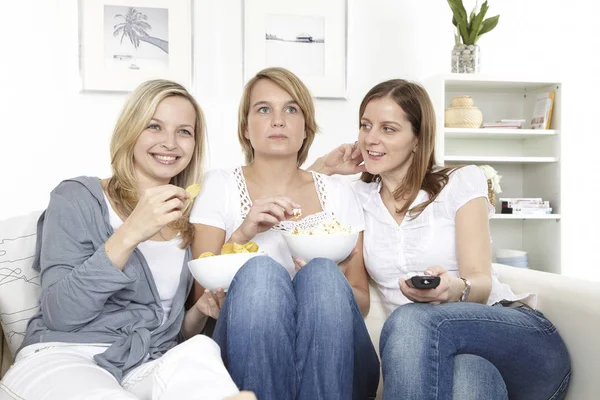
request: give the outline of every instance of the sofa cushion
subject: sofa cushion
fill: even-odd
[[[12,355],[21,346],[29,319],[39,311],[40,280],[38,272],[32,269],[35,254],[37,222],[41,212],[37,211],[26,215],[5,220],[0,222],[0,323]]]

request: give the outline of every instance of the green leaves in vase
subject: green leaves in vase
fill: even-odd
[[[475,45],[481,36],[495,28],[499,20],[499,15],[488,18],[484,20],[486,14],[489,8],[487,0],[485,0],[477,14],[478,3],[468,16],[462,0],[447,0],[453,14],[452,23],[457,29],[455,36],[455,40],[456,44],[460,44],[462,38],[462,43],[466,45]]]

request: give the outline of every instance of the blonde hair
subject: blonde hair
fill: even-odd
[[[415,218],[430,204],[435,200],[443,188],[449,182],[449,175],[455,170],[461,167],[440,168],[435,165],[435,150],[436,122],[434,107],[426,90],[420,84],[400,79],[393,79],[379,84],[372,88],[363,99],[359,111],[359,124],[369,102],[383,98],[389,98],[402,108],[418,141],[412,162],[403,181],[393,192],[394,199],[398,200],[402,198],[407,199],[401,209],[395,209],[400,214],[408,213],[410,218]],[[410,206],[417,197],[419,190],[423,190],[429,195],[429,199],[409,210]],[[360,180],[367,182],[377,182],[381,180],[381,176],[363,172]]]
[[[196,115],[194,131],[195,135],[195,147],[189,164],[176,176],[171,179],[171,184],[184,188],[192,184],[201,182],[203,171],[203,157],[205,142],[205,122],[202,110],[196,101],[183,86],[171,81],[158,79],[145,82],[136,88],[126,102],[117,121],[110,144],[111,162],[113,174],[108,183],[107,192],[118,213],[125,216],[129,216],[136,206],[139,200],[140,194],[137,189],[134,165],[134,147],[138,139],[153,117],[160,102],[166,98],[175,96],[187,99],[194,108]],[[191,243],[193,236],[193,228],[189,221],[189,216],[191,209],[189,201],[183,211],[183,216],[169,226],[182,234],[182,248],[186,247]]]
[[[302,81],[294,74],[289,70],[279,67],[272,67],[261,70],[245,86],[239,108],[238,117],[238,138],[243,151],[245,155],[246,164],[252,163],[254,159],[254,150],[249,139],[245,136],[248,126],[248,115],[250,108],[250,98],[251,92],[255,84],[262,79],[266,79],[274,83],[287,92],[298,105],[303,113],[305,121],[305,129],[306,137],[297,155],[297,166],[300,167],[305,161],[318,129],[315,118],[315,113],[313,99],[308,89]]]

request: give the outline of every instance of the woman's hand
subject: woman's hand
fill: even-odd
[[[190,338],[201,333],[209,317],[217,319],[220,313],[221,308],[225,298],[225,294],[223,288],[218,288],[214,294],[207,289],[206,289],[198,301],[191,307],[185,313],[181,329],[184,338]]]
[[[134,249],[141,243],[149,239],[170,223],[181,218],[184,202],[191,196],[183,189],[173,185],[165,185],[144,190],[135,208],[120,227],[111,235],[104,245],[107,256],[119,270],[123,270]]]
[[[307,264],[306,261],[300,258],[293,258],[293,260],[296,273],[297,272],[303,267]]]
[[[267,231],[287,218],[287,216],[293,216],[293,208],[301,208],[301,206],[290,199],[282,196],[278,196],[259,199],[254,202],[251,209],[238,229],[231,236],[230,241],[242,244],[252,240],[258,234]]]
[[[216,319],[218,318],[221,308],[225,298],[225,291],[221,288],[217,288],[216,292],[212,293],[210,290],[206,289],[203,294],[200,298],[195,304],[196,309],[206,316]]]
[[[409,280],[399,279],[399,286],[402,293],[410,300],[414,302],[437,304],[448,302],[455,302],[459,300],[464,287],[464,283],[461,279],[447,273],[445,269],[440,266],[431,266],[424,273],[425,275],[436,276],[440,276],[440,284],[434,289],[418,289],[414,288]]]
[[[365,172],[366,170],[364,164],[362,164],[363,160],[361,152],[356,143],[352,144],[342,144],[321,158],[309,169],[329,175],[339,174],[344,175],[350,175]]]
[[[169,184],[147,189],[143,192],[134,210],[125,221],[121,228],[127,231],[127,236],[138,244],[149,239],[155,235],[163,228],[169,224],[181,218],[185,202],[190,196],[185,190],[174,185]]]

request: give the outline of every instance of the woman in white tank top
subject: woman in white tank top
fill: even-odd
[[[357,246],[355,255],[345,263],[345,274],[330,260],[316,259],[303,266],[300,260],[295,265],[280,232],[298,227],[309,228],[334,217],[344,224],[360,227],[363,223],[361,208],[351,188],[339,177],[334,178],[299,169],[305,160],[317,130],[312,99],[305,85],[291,72],[281,68],[269,68],[260,72],[246,85],[240,107],[238,137],[246,156],[246,166],[228,170],[213,171],[207,175],[202,192],[196,200],[190,219],[196,226],[193,248],[195,256],[208,251],[218,254],[224,242],[244,243],[253,240],[271,257],[255,257],[240,269],[229,288],[213,337],[221,347],[223,357],[233,379],[240,388],[254,391],[260,399],[365,399],[375,394],[379,379],[379,363],[362,317],[369,309],[368,281],[362,258],[362,236]],[[303,219],[297,221],[293,216],[293,208],[302,208]],[[197,288],[196,299],[203,293],[203,288]]]

